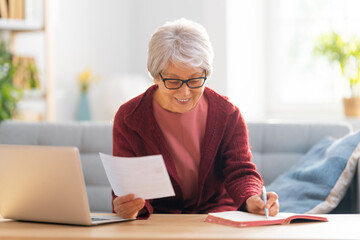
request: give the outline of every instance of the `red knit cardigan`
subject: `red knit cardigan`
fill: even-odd
[[[201,158],[199,167],[198,190],[196,204],[185,209],[182,193],[173,158],[169,148],[153,114],[152,98],[157,86],[153,85],[147,91],[124,104],[120,107],[114,119],[113,136],[113,156],[129,157],[162,154],[176,195],[171,197],[150,200],[146,200],[145,208],[148,216],[152,213],[203,213],[236,210],[242,207],[247,198],[253,195],[260,194],[263,181],[256,169],[255,164],[251,162],[251,153],[249,145],[247,127],[237,107],[231,104],[226,98],[205,87],[204,94],[208,101],[208,113],[205,136],[201,148]],[[113,198],[117,197],[113,193]]]

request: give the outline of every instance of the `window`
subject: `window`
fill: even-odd
[[[229,92],[229,96],[240,108],[246,117],[251,119],[266,118],[296,118],[335,117],[342,116],[342,97],[346,94],[344,86],[346,82],[340,74],[339,66],[330,64],[324,59],[315,57],[312,52],[315,40],[319,35],[334,30],[346,38],[360,33],[359,23],[360,19],[358,12],[360,8],[360,1],[354,0],[266,0],[246,1],[228,0],[228,60]]]

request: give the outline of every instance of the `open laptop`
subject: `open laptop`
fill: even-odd
[[[26,221],[44,222],[65,224],[86,225],[95,225],[105,223],[131,220],[113,216],[90,216],[89,205],[80,160],[78,149],[74,147],[46,146],[14,145],[0,145],[0,213],[3,218]]]

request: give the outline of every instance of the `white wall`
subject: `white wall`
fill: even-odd
[[[49,16],[52,23],[52,61],[54,91],[55,121],[61,121],[74,120],[79,93],[79,89],[76,80],[77,75],[84,69],[88,67],[95,73],[101,76],[101,82],[92,85],[90,92],[90,99],[93,120],[111,120],[119,105],[127,99],[143,91],[152,81],[148,76],[146,68],[147,46],[150,38],[155,29],[166,21],[172,20],[183,17],[196,21],[204,25],[207,29],[213,44],[215,54],[214,73],[207,85],[225,95],[227,91],[226,77],[226,5],[224,0],[150,0],[52,0],[49,12]]]
[[[266,56],[265,41],[265,0],[254,0],[250,1],[244,0],[227,0],[227,21],[228,27],[226,43],[231,49],[227,57],[228,87],[227,94],[232,102],[239,107],[245,119],[250,120],[257,120],[265,117],[267,91],[265,91],[266,85],[266,71],[265,73],[266,59],[263,57]]]

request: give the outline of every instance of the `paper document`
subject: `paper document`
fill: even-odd
[[[131,193],[135,194],[135,197],[140,197],[144,199],[152,199],[166,197],[175,195],[162,155],[157,155],[141,157],[117,157],[101,153],[100,155],[107,177],[114,192],[118,196],[122,196]]]

